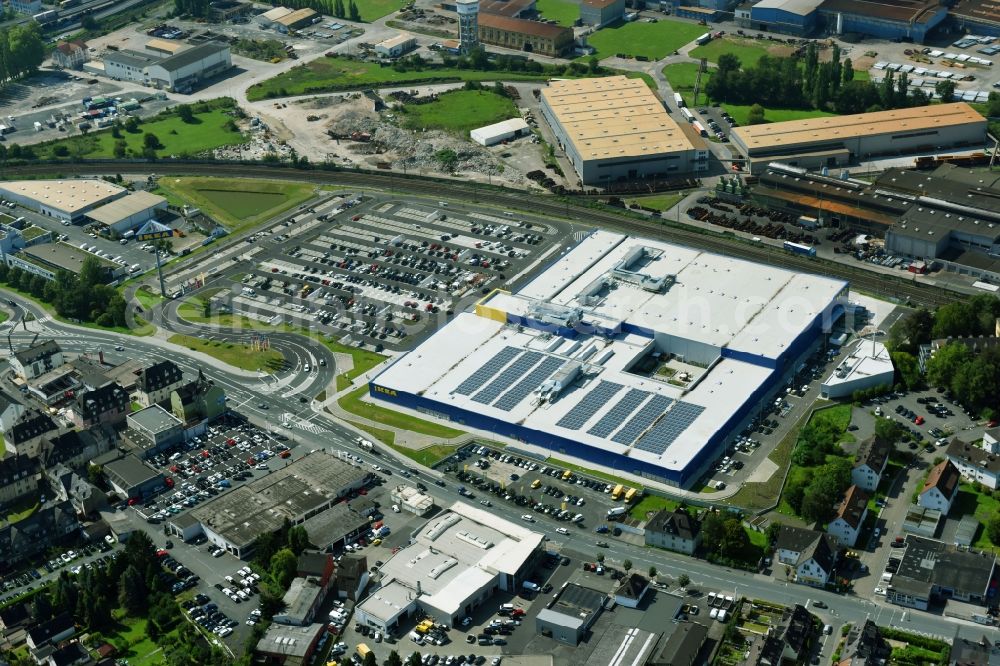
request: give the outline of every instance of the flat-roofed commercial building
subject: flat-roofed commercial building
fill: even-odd
[[[376,44],[375,51],[380,55],[387,57],[394,58],[416,48],[417,44],[416,38],[409,35],[404,35],[400,34]]]
[[[27,247],[15,254],[4,255],[7,265],[12,268],[16,267],[49,280],[54,280],[62,269],[78,275],[85,261],[90,258],[95,259],[103,270],[107,283],[124,274],[124,268],[107,260],[63,242],[58,242]]]
[[[642,80],[615,76],[602,78],[554,81],[542,90],[542,112],[562,147],[585,185],[609,184],[617,181],[672,176],[703,171],[708,168],[708,152],[706,144],[690,127],[682,127],[666,112],[662,103]]]
[[[543,553],[545,536],[526,527],[501,518],[491,512],[458,501],[445,512],[433,518],[411,539],[410,543],[385,563],[381,568],[380,586],[354,609],[357,622],[385,630],[396,628],[419,609],[445,624],[452,625],[468,615],[499,591],[517,593]]]
[[[478,20],[478,33],[480,42],[487,44],[554,57],[561,55],[572,47],[574,36],[572,29],[552,24],[479,12]]]
[[[166,198],[144,191],[137,191],[94,209],[85,216],[107,229],[113,238],[119,237],[130,230],[136,229],[148,221],[157,217],[157,211],[165,210],[167,206]]]
[[[771,162],[780,162],[805,168],[840,166],[881,156],[968,146],[982,146],[986,140],[986,119],[966,102],[953,103],[840,116],[833,116],[738,127],[731,131],[732,146],[749,162],[751,173]]]
[[[211,542],[241,558],[248,557],[261,534],[277,531],[287,518],[293,525],[301,524],[311,517],[320,515],[341,498],[363,486],[371,476],[368,472],[321,450],[307,455],[264,477],[239,487],[192,510],[192,515],[199,520],[206,535]]]
[[[111,201],[129,194],[126,189],[99,179],[69,179],[67,180],[43,180],[9,181],[0,183],[0,196],[45,215],[62,220],[77,221],[90,211]]]
[[[583,0],[580,4],[580,19],[582,24],[598,27],[598,28],[621,19],[624,15],[625,9],[625,0]]]
[[[948,16],[948,6],[936,0],[825,0],[819,7],[820,17],[824,19],[831,32],[838,34],[853,34],[889,40],[901,40],[924,43],[929,33]]]

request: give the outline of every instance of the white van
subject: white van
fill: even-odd
[[[423,637],[418,633],[412,630],[409,635],[410,640],[419,645],[423,645],[424,641]]]

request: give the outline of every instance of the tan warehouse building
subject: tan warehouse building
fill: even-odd
[[[658,98],[642,80],[615,76],[602,78],[554,81],[542,90],[542,110],[556,137],[560,147],[564,150],[585,185],[605,185],[620,181],[668,177],[705,171],[708,167],[708,149],[703,139],[689,126],[679,124],[671,118]]]
[[[826,166],[843,166],[877,157],[919,152],[928,152],[963,147],[981,147],[986,140],[987,120],[966,103],[960,102],[878,112],[781,122],[734,128],[731,134],[732,145],[748,162],[751,172],[755,172],[768,163],[774,161],[804,168],[816,168]]]

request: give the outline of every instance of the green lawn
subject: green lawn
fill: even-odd
[[[0,323],[7,321],[9,319],[10,315],[8,312],[0,310]]]
[[[121,133],[130,155],[142,155],[144,134],[153,133],[163,146],[156,151],[159,157],[193,155],[224,146],[242,143],[244,138],[240,132],[228,126],[231,119],[223,110],[217,109],[195,115],[196,123],[184,123],[177,115],[140,124],[137,132],[132,133],[125,131]],[[119,140],[112,136],[111,130],[107,129],[81,136],[77,136],[41,144],[35,148],[38,154],[47,158],[55,156],[54,151],[64,145],[69,151],[68,156],[95,158],[114,158],[114,145]]]
[[[644,72],[628,71],[623,74],[628,78],[633,79],[638,78],[643,80],[651,90],[656,91],[658,90],[658,84],[652,76]],[[615,70],[616,74],[623,73]]]
[[[679,502],[671,499],[656,495],[647,494],[636,504],[629,511],[629,516],[635,520],[644,521],[648,519],[647,513],[662,510],[672,511],[679,506]]]
[[[353,360],[353,368],[349,371],[338,373],[336,380],[337,390],[341,391],[349,387],[354,379],[385,361],[387,357],[372,351],[346,346],[338,342],[322,338],[322,343],[335,353],[349,354]]]
[[[6,508],[5,515],[6,520],[10,523],[15,523],[29,517],[35,513],[39,506],[39,498],[37,493],[32,493],[16,501],[8,504]]]
[[[646,197],[642,197],[626,200],[626,205],[631,205],[636,204],[645,208],[662,212],[673,208],[688,193],[676,193],[672,194],[666,194]]]
[[[827,407],[816,411],[810,421],[820,422],[827,421],[831,423],[845,435],[850,434],[845,431],[850,424],[852,409],[852,405],[848,403]],[[786,483],[786,487],[796,481],[803,481],[809,478],[813,473],[813,469],[792,464],[789,470]],[[776,511],[780,513],[791,516],[797,515],[787,502],[783,493]],[[830,462],[839,456],[828,455],[825,461]]]
[[[283,355],[277,350],[254,351],[247,345],[223,341],[198,338],[179,334],[175,334],[168,339],[169,342],[184,346],[192,350],[205,353],[225,363],[244,370],[253,371],[275,372],[283,363]]]
[[[556,20],[560,26],[571,27],[580,18],[580,7],[578,3],[567,1],[569,0],[537,0],[536,5],[536,9],[544,18]]]
[[[619,22],[602,28],[588,37],[588,44],[597,50],[596,55],[600,60],[620,53],[635,56],[644,56],[652,60],[659,60],[705,33],[706,27],[689,23],[660,19],[657,23],[635,22]]]
[[[831,116],[835,114],[817,110],[785,109],[766,109],[765,118],[766,122],[778,122]],[[740,105],[722,104],[721,108],[729,112],[736,122],[742,125],[747,124],[748,113],[751,107],[748,105]]]
[[[463,431],[425,420],[375,404],[363,401],[363,397],[368,394],[368,386],[364,385],[340,397],[338,403],[341,408],[350,413],[390,427],[405,430],[443,439],[450,439],[463,435]]]
[[[110,630],[103,633],[106,640],[113,644],[124,642],[130,647],[126,654],[117,656],[127,659],[130,666],[142,666],[165,663],[164,653],[158,645],[147,637],[146,632],[147,619],[143,618],[121,618],[115,630]]]
[[[410,0],[355,0],[360,12],[362,21],[367,22],[372,22],[386,15],[397,11],[406,5],[410,4]]]
[[[322,57],[296,67],[271,79],[255,84],[246,91],[249,101],[258,101],[274,97],[282,97],[339,90],[360,89],[374,86],[416,83],[456,81],[496,81],[539,80],[549,78],[548,74],[517,73],[451,69],[434,69],[400,72],[389,66],[383,66],[377,63],[363,62],[341,57]]]
[[[437,100],[426,104],[410,105],[404,107],[406,114],[401,116],[405,127],[413,130],[434,129],[441,129],[463,134],[467,138],[470,130],[513,118],[520,117],[515,104],[507,97],[485,90],[458,90],[440,95]]]
[[[697,59],[706,58],[713,63],[717,63],[720,55],[727,53],[735,55],[739,58],[743,68],[753,67],[762,56],[767,55],[768,51],[759,41],[755,40],[736,37],[725,37],[721,39],[715,39],[704,45],[697,47],[690,52],[690,56]]]
[[[307,200],[314,195],[314,186],[304,183],[252,179],[185,177],[162,177],[159,182],[161,188],[184,202],[201,209],[227,226],[232,234],[281,214]]]
[[[153,309],[164,300],[158,293],[153,293],[145,288],[135,289],[134,296],[135,298],[146,311]]]
[[[1000,508],[1000,502],[988,492],[977,492],[972,484],[962,483],[949,516],[954,519],[965,515],[974,514],[981,524],[973,544],[975,548],[995,551],[1000,550],[1000,544],[993,544],[982,526],[995,516]]]

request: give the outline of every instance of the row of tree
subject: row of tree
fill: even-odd
[[[752,66],[744,67],[738,56],[726,53],[720,56],[715,70],[706,85],[706,93],[713,101],[744,105],[760,104],[764,107],[821,110],[843,114],[926,105],[930,100],[920,88],[910,92],[907,74],[902,74],[897,78],[893,72],[887,72],[884,78],[878,83],[856,79],[851,58],[841,59],[840,47],[834,46],[831,61],[819,62],[817,48],[811,43],[803,58],[763,56]],[[762,111],[749,117],[751,123],[765,121]]]
[[[20,79],[35,72],[46,56],[45,43],[42,37],[40,28],[37,23],[32,22],[25,24],[11,27],[0,31],[0,85],[4,85]]]
[[[108,285],[108,273],[95,256],[84,259],[79,275],[66,270],[60,270],[52,281],[15,267],[11,268],[0,262],[0,283],[27,293],[54,306],[60,316],[79,321],[95,323],[107,327],[127,325],[126,303],[119,291]]]

